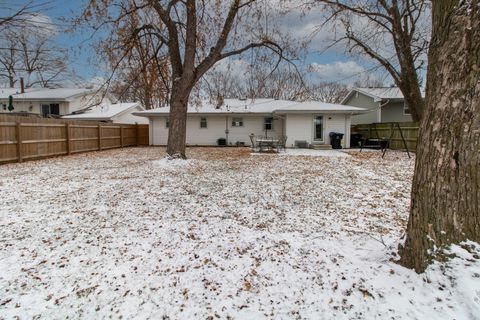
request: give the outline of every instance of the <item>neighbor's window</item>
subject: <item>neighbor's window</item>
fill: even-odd
[[[411,112],[409,107],[407,103],[404,103],[404,108],[403,106],[404,114],[405,115],[411,115]]]
[[[268,117],[264,118],[264,130],[273,130],[273,118],[271,117]]]
[[[243,118],[238,117],[234,117],[233,119],[232,117],[232,127],[243,127]]]
[[[7,110],[7,105],[6,104],[2,104],[3,110]]]
[[[201,118],[200,119],[200,128],[207,128],[207,118],[203,117]]]
[[[169,128],[170,124],[168,116],[165,120],[165,127],[168,128]]]
[[[45,117],[46,117],[50,115],[60,115],[59,104],[43,104],[42,106],[41,104],[42,116]]]

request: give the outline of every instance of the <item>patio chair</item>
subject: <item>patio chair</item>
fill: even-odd
[[[287,136],[281,136],[277,145],[277,149],[279,152],[282,148],[285,153],[286,151],[286,146]]]

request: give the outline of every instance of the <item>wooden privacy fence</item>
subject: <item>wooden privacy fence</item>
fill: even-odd
[[[351,129],[351,133],[358,133],[362,134],[364,138],[382,138],[387,139],[391,137],[390,146],[391,149],[395,149],[404,150],[405,148],[401,136],[400,131],[396,125],[396,123],[376,123],[372,124],[365,124],[353,125]],[[415,122],[398,122],[409,151],[416,151],[419,124]]]
[[[0,115],[0,163],[11,162],[20,162],[27,160],[85,152],[142,145],[148,145],[148,125],[117,124],[111,123],[60,120],[54,119],[30,118]]]

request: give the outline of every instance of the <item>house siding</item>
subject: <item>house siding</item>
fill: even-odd
[[[287,147],[295,147],[295,141],[306,141],[309,143],[314,143],[313,135],[314,127],[314,116],[318,115],[322,115],[324,118],[323,140],[322,144],[330,144],[329,132],[335,132],[342,133],[345,135],[342,141],[342,145],[345,149],[350,147],[350,130],[351,120],[350,115],[340,114],[315,114],[286,114],[286,128],[285,133],[288,138],[287,141]]]
[[[381,118],[381,122],[411,122],[413,121],[411,116],[409,115],[404,115],[404,103],[402,102],[392,102],[382,107]]]
[[[285,133],[287,137],[286,147],[295,147],[295,141],[306,141],[309,143],[311,143],[313,139],[313,114],[287,114],[286,117]]]
[[[249,147],[250,143],[249,135],[253,133],[255,135],[265,135],[265,131],[263,130],[264,116],[251,116],[249,115],[237,116],[243,118],[243,127],[231,127],[232,116],[220,115],[214,116],[189,116],[187,119],[187,135],[186,139],[187,145],[217,145],[218,138],[226,138],[225,131],[228,125],[229,132],[228,137],[228,144],[233,145],[237,142],[242,142]],[[167,117],[162,116],[151,118],[152,132],[152,137],[150,143],[153,145],[166,145],[168,140],[168,128],[166,128],[166,121]],[[276,119],[273,124],[273,130],[268,132],[268,136],[279,138],[283,133],[283,127],[281,119]],[[203,117],[207,118],[207,128],[200,128],[200,119]]]
[[[343,133],[344,135],[341,143],[343,148],[350,148],[350,115],[325,115],[326,122],[325,131],[325,143],[328,144],[330,143],[330,139],[329,134],[331,132]]]
[[[352,116],[351,121],[352,124],[354,124],[380,122],[381,119],[379,109],[378,111],[379,103],[374,101],[374,99],[368,96],[358,92],[358,93],[351,94],[353,95],[346,101],[342,104],[346,105],[364,108],[368,110],[368,112],[358,115]]]

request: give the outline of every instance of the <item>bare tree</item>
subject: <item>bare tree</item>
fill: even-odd
[[[8,82],[9,88],[14,88],[17,80],[17,70],[20,66],[20,60],[19,53],[16,48],[14,44],[10,43],[9,46],[0,49],[0,78],[6,78]]]
[[[141,37],[131,37],[141,25],[147,21],[152,24],[159,24],[148,12],[142,13],[135,11],[128,15],[125,19],[124,23],[118,26],[114,31],[114,42],[111,37],[100,42],[97,47],[97,51],[100,57],[104,58],[112,70],[117,70],[113,75],[110,91],[114,94],[122,101],[140,101],[146,109],[151,109],[166,105],[168,102],[170,90],[170,73],[169,60],[160,49],[162,45],[161,41],[154,35],[150,33],[146,33]]]
[[[335,82],[321,82],[321,83],[309,85],[309,90],[311,99],[320,101],[328,103],[340,103],[344,97],[348,94],[349,90],[347,85]]]
[[[468,240],[480,243],[480,79],[480,0],[463,1],[459,0],[438,0],[433,2],[432,12],[433,22],[432,39],[429,52],[429,61],[427,77],[427,97],[425,114],[421,122],[416,161],[412,193],[412,200],[406,240],[401,253],[401,263],[420,272],[424,271],[430,262],[448,245]]]
[[[273,66],[269,63],[256,63],[252,64],[248,63],[244,60],[236,60],[231,64],[225,65],[221,64],[217,67],[213,68],[205,75],[205,86],[210,97],[222,96],[226,98],[269,98],[289,100],[304,100],[308,98],[308,89],[305,83],[304,76],[299,70],[289,65],[281,65],[272,72]]]
[[[232,63],[228,62],[218,64],[206,73],[202,81],[201,86],[206,92],[209,99],[217,99],[217,97],[229,98],[231,99],[247,97],[246,86],[246,76],[248,72],[248,67],[243,60],[236,60]]]
[[[16,24],[11,24],[5,27],[0,38],[0,77],[6,78],[10,87],[14,87],[19,77],[24,77],[26,81],[26,87],[39,86],[45,87],[52,86],[65,79],[61,77],[67,73],[67,65],[66,67],[67,53],[65,50],[56,47],[53,43],[52,39],[55,35],[56,31],[46,16],[39,14],[30,13],[30,16],[24,15],[24,21],[15,20]]]
[[[336,42],[346,42],[350,52],[365,55],[380,64],[390,75],[395,83],[403,93],[405,101],[410,107],[413,120],[418,121],[422,118],[424,103],[421,92],[421,83],[418,73],[424,66],[424,58],[428,46],[429,36],[429,26],[422,25],[426,20],[429,10],[429,0],[396,0],[392,1],[382,0],[377,1],[363,0],[316,0],[307,2],[320,4],[332,11],[328,21],[335,21],[337,27],[341,28],[345,32],[340,32]]]
[[[97,22],[97,28],[110,22],[114,25],[122,24],[122,20],[133,12],[149,12],[155,15],[155,23],[142,22],[132,35],[134,37],[143,37],[148,34],[153,35],[159,40],[159,50],[163,50],[168,58],[171,71],[170,114],[170,122],[167,151],[172,158],[185,158],[187,106],[192,91],[201,78],[219,61],[245,52],[252,49],[259,48],[268,49],[280,57],[284,57],[284,52],[279,40],[275,40],[265,32],[262,26],[264,14],[264,2],[255,0],[205,1],[188,0],[184,1],[172,0],[168,1],[150,0],[141,1],[127,0],[114,0],[95,1],[91,0],[84,16],[89,22]]]
[[[31,15],[31,11],[37,10],[45,4],[44,2],[36,3],[35,5],[34,1],[29,1],[25,3],[19,3],[15,4],[11,1],[0,0],[0,12],[3,14],[0,17],[0,31],[2,31],[8,27],[14,26],[17,24],[23,24]]]

